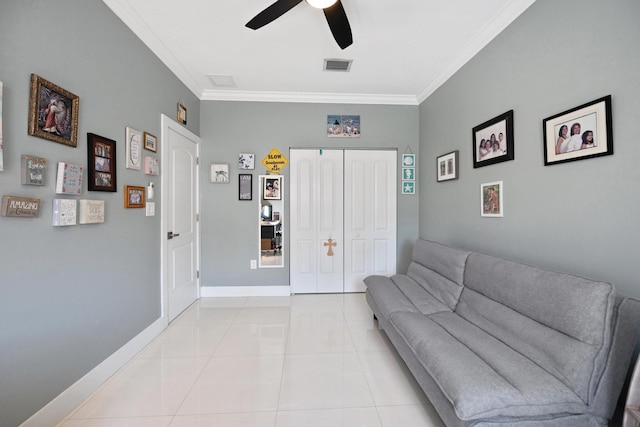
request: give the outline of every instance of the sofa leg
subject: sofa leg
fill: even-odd
[[[373,314],[373,319],[377,321],[378,320],[375,314]]]

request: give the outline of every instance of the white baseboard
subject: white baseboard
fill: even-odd
[[[290,286],[226,286],[222,287],[204,286],[200,288],[200,297],[236,297],[259,296],[290,296]]]
[[[19,426],[22,427],[55,426],[60,422],[97,390],[103,383],[124,366],[141,350],[164,330],[168,325],[167,317],[161,317],[84,376]]]

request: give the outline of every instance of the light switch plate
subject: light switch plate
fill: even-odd
[[[146,216],[155,216],[155,202],[147,202],[146,205]]]

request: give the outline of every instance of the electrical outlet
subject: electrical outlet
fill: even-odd
[[[257,260],[252,260],[251,259],[250,264],[251,269],[257,269]]]

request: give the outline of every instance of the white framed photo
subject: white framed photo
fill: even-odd
[[[210,183],[229,183],[229,164],[222,164],[212,163],[210,170]]]
[[[504,217],[503,190],[503,182],[501,181],[487,183],[481,184],[481,217]]]

